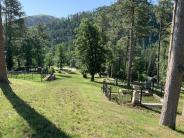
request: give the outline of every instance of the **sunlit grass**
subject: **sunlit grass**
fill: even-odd
[[[43,137],[47,134],[52,133],[54,128],[59,128],[61,132],[68,134],[71,137],[87,138],[92,137],[104,138],[141,137],[169,137],[173,138],[178,137],[183,137],[184,135],[182,134],[159,125],[159,114],[152,111],[137,107],[133,108],[126,105],[121,106],[115,103],[108,101],[101,91],[101,83],[92,82],[88,79],[84,79],[78,74],[57,74],[57,80],[52,82],[44,82],[42,83],[29,80],[19,79],[10,79],[13,92],[22,100],[32,108],[27,108],[22,102],[18,102],[18,105],[14,108],[12,104],[0,90],[0,137],[7,138],[18,138],[39,137]],[[21,109],[30,109],[22,111],[24,114],[29,112],[35,114],[34,118],[29,119],[16,110],[20,106]],[[184,120],[179,115],[177,126],[178,130],[184,131]],[[42,126],[47,119],[47,124],[55,124],[51,131]],[[35,126],[36,124],[40,126],[40,130]]]

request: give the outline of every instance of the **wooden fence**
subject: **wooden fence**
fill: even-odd
[[[45,79],[46,74],[41,72],[35,72],[21,71],[9,71],[8,74],[8,78],[13,78],[17,79],[30,80],[41,81],[42,83],[43,79],[44,77]]]
[[[125,103],[130,103],[135,104],[133,103],[140,105],[144,102],[156,102],[155,97],[152,95],[157,95],[159,88],[157,91],[153,91],[153,89],[147,89],[143,86],[145,85],[138,84],[134,84],[130,89],[119,89],[119,91],[113,91],[113,86],[105,81],[104,81],[102,86],[102,90],[105,95],[110,101],[114,101],[121,105]],[[163,88],[160,88],[160,90],[159,94],[162,95],[163,95]]]
[[[121,105],[125,102],[131,102],[132,98],[132,94],[133,90],[132,89],[128,89],[126,92],[121,90],[121,89],[118,91],[112,91],[112,87],[109,83],[103,82],[102,89],[103,92],[107,98],[111,101],[115,101],[119,104]]]

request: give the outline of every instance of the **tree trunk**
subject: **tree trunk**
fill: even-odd
[[[171,53],[173,44],[174,28],[175,24],[176,10],[178,0],[175,0],[173,12],[173,19],[172,23],[171,34],[170,43],[169,50],[168,59],[168,63],[169,65]]]
[[[127,78],[127,85],[128,89],[130,86],[132,74],[132,66],[133,54],[134,40],[134,7],[132,4],[132,6],[131,13],[132,11],[131,16],[131,22],[130,37],[130,43],[129,48],[128,59],[128,63]],[[133,0],[132,1],[133,3]]]
[[[158,58],[157,56],[158,60],[157,63],[158,61],[157,66],[157,83],[159,87],[160,79],[160,56],[161,42],[161,37],[162,33],[161,35],[162,31],[162,16],[160,19],[160,25],[159,34],[159,38],[158,51],[158,56],[157,54]]]
[[[110,77],[113,78],[114,70],[114,61],[111,66],[111,73]]]
[[[129,42],[130,41],[128,36],[127,40],[126,49],[125,58],[124,62],[125,70],[127,70],[127,64],[128,56]],[[126,73],[128,72],[124,71],[124,74],[123,79],[126,80]]]
[[[94,76],[96,75],[92,74],[91,75],[91,81],[94,82]]]
[[[5,60],[4,45],[3,30],[2,22],[1,11],[1,4],[0,6],[0,82],[7,83],[9,83],[7,75],[6,64]]]
[[[21,66],[20,60],[18,56],[17,60],[18,68],[22,67]]]
[[[165,91],[164,102],[161,115],[160,123],[173,129],[175,129],[176,121],[177,109],[179,98],[182,83],[182,79],[184,72],[184,32],[184,1],[182,0],[178,0],[177,6],[176,9],[176,14],[174,18],[177,20],[173,20],[174,24],[175,24],[174,28],[173,41],[171,42],[172,44],[172,49],[170,55],[168,67],[167,78],[166,82]]]

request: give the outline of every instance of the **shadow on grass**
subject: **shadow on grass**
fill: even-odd
[[[184,131],[182,130],[176,129],[175,131],[179,133],[184,135]]]
[[[31,128],[35,130],[35,134],[32,134],[31,138],[71,138],[71,136],[70,136],[56,127],[52,122],[47,119],[42,115],[36,111],[31,107],[24,101],[15,94],[12,89],[9,85],[1,84],[0,85],[0,86],[4,94],[8,100],[9,100],[13,107],[20,116],[24,118],[30,126]]]
[[[150,108],[146,106],[141,104],[140,106],[145,109],[156,113],[161,114],[161,109],[156,109]],[[177,115],[182,115],[182,113],[178,112],[177,111]]]
[[[140,106],[145,109],[148,110],[152,111],[156,113],[161,114],[161,111],[157,109],[150,108],[146,106],[141,104]]]

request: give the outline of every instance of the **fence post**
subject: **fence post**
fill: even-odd
[[[108,86],[106,82],[104,82],[104,86],[103,90],[104,88],[104,93],[106,94],[108,90]]]
[[[38,67],[39,72],[38,70],[39,73],[40,71],[41,83],[43,81],[42,78],[42,67]]]
[[[105,89],[106,85],[105,87],[106,84],[104,80],[103,83],[102,89],[103,93],[105,93]]]
[[[122,103],[121,102],[121,98],[120,89],[118,93],[119,99],[120,106]]]
[[[143,91],[141,87],[141,91],[140,100],[140,104],[141,106],[142,102]]]
[[[116,77],[115,82],[116,80],[116,86],[118,86],[118,79]]]
[[[108,97],[108,93],[109,89],[108,91],[108,85],[107,88],[105,90],[105,96]]]
[[[111,87],[109,87],[109,99],[111,102],[112,91]]]

